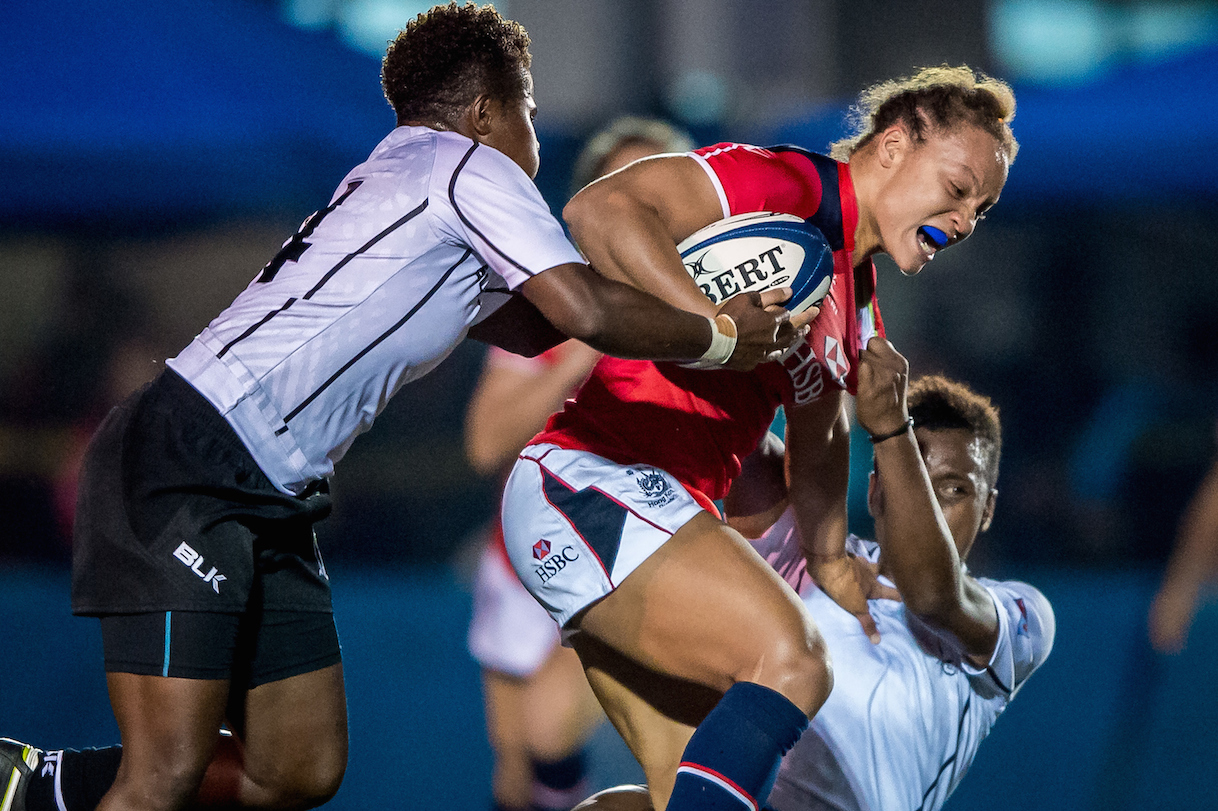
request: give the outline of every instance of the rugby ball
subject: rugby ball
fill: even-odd
[[[767,212],[752,212],[733,216],[710,224],[683,240],[677,247],[687,270],[703,292],[717,305],[740,292],[762,292],[773,288],[789,286],[794,289],[791,298],[782,304],[794,315],[821,302],[828,291],[833,279],[833,252],[820,230],[798,216]]]

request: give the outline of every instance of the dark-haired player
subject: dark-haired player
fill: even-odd
[[[866,809],[939,809],[962,780],[983,739],[1021,686],[1049,655],[1056,631],[1052,608],[1040,592],[1026,583],[975,578],[963,564],[978,535],[990,526],[996,502],[1001,433],[997,410],[985,397],[940,376],[915,380],[905,398],[906,363],[885,341],[873,340],[861,359],[858,405],[859,422],[874,434],[891,436],[875,444],[875,468],[870,482],[869,507],[875,519],[876,542],[846,536],[840,548],[877,565],[881,582],[890,587],[888,595],[869,600],[869,609],[883,638],[878,646],[870,644],[853,616],[828,598],[810,575],[806,553],[789,509],[754,546],[799,593],[834,659],[835,687],[805,733],[784,758],[765,808],[775,811],[862,811]],[[646,811],[653,806],[637,787],[621,787],[589,799],[578,811]],[[759,509],[784,499],[780,465],[767,476],[741,483],[754,485],[753,508]],[[683,738],[675,723],[653,721],[643,734],[660,741]]]
[[[673,300],[694,308],[704,297],[684,269],[675,245],[699,228],[729,215],[760,211],[795,214],[817,225],[834,251],[835,277],[808,338],[778,364],[766,364],[751,373],[692,372],[675,365],[605,358],[577,394],[521,454],[506,488],[503,518],[507,550],[520,579],[565,629],[603,706],[644,769],[655,804],[671,811],[736,809],[763,804],[781,755],[794,744],[834,683],[823,642],[805,608],[735,531],[718,520],[711,501],[723,497],[781,405],[785,410],[793,511],[826,590],[869,624],[864,583],[844,550],[849,437],[843,404],[856,385],[858,353],[880,331],[872,256],[885,251],[904,272],[914,275],[939,251],[967,237],[1001,192],[1016,146],[1008,124],[1015,107],[1009,87],[969,69],[943,67],[879,86],[863,96],[864,121],[857,136],[833,150],[842,160],[801,150],[720,143],[685,155],[645,159],[587,186],[564,209],[574,236],[598,271],[627,280],[638,266],[668,268]],[[649,718],[666,714],[665,697],[675,683],[696,684],[705,691],[696,731],[682,750],[639,737]]]
[[[531,182],[539,163],[528,35],[493,8],[451,4],[435,8],[412,21],[390,46],[383,62],[383,85],[399,125],[340,184],[328,206],[309,217],[283,248],[147,389],[112,412],[93,440],[82,471],[73,565],[73,609],[101,619],[108,687],[122,739],[121,751],[43,753],[15,742],[0,742],[2,811],[181,809],[195,798],[258,808],[308,808],[332,798],[347,766],[347,727],[340,651],[332,617],[330,585],[314,541],[313,525],[331,509],[327,481],[338,461],[399,388],[435,368],[468,333],[507,348],[534,351],[568,335],[604,352],[748,368],[794,341],[798,331],[779,308],[764,309],[782,293],[736,298],[717,312],[685,312],[628,285],[603,279],[585,265]],[[216,757],[221,723],[232,729]],[[648,287],[643,269],[635,287]]]

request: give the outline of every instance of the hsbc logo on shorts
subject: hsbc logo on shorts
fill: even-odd
[[[551,554],[551,543],[543,538],[533,545],[533,557],[541,562],[533,568],[542,585],[566,568],[568,564],[578,560],[580,556],[573,546],[567,545]]]
[[[220,594],[219,583],[227,579],[224,575],[218,574],[218,570],[214,567],[210,567],[210,571],[203,573],[203,557],[186,543],[182,542],[172,555],[189,567],[192,572],[202,579],[204,583],[210,583],[216,594]]]

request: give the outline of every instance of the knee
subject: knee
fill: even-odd
[[[154,809],[180,809],[186,807],[199,790],[206,771],[206,762],[200,762],[198,758],[165,756],[138,763],[125,748],[115,782],[107,797],[123,807]]]
[[[243,806],[270,811],[301,811],[323,805],[335,796],[343,780],[346,766],[346,752],[326,752],[306,761],[302,760],[289,764],[283,764],[269,773],[246,773],[251,790],[243,792]]]
[[[766,686],[780,693],[811,717],[818,711],[828,697],[833,685],[833,677],[830,655],[819,632],[810,623],[790,632],[773,634],[767,638],[758,660],[755,673],[746,679]]]

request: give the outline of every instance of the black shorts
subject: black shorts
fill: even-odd
[[[81,470],[73,553],[73,612],[82,615],[154,614],[166,612],[206,612],[244,617],[246,624],[272,611],[332,614],[330,588],[312,526],[330,512],[329,490],[323,480],[299,496],[282,493],[266,478],[233,430],[211,404],[174,372],[168,371],[110,413],[91,441]]]
[[[107,615],[101,618],[106,671],[192,679],[221,679],[248,690],[265,684],[331,666],[342,660],[332,614],[314,612],[255,611],[244,615],[197,612],[167,612]]]

